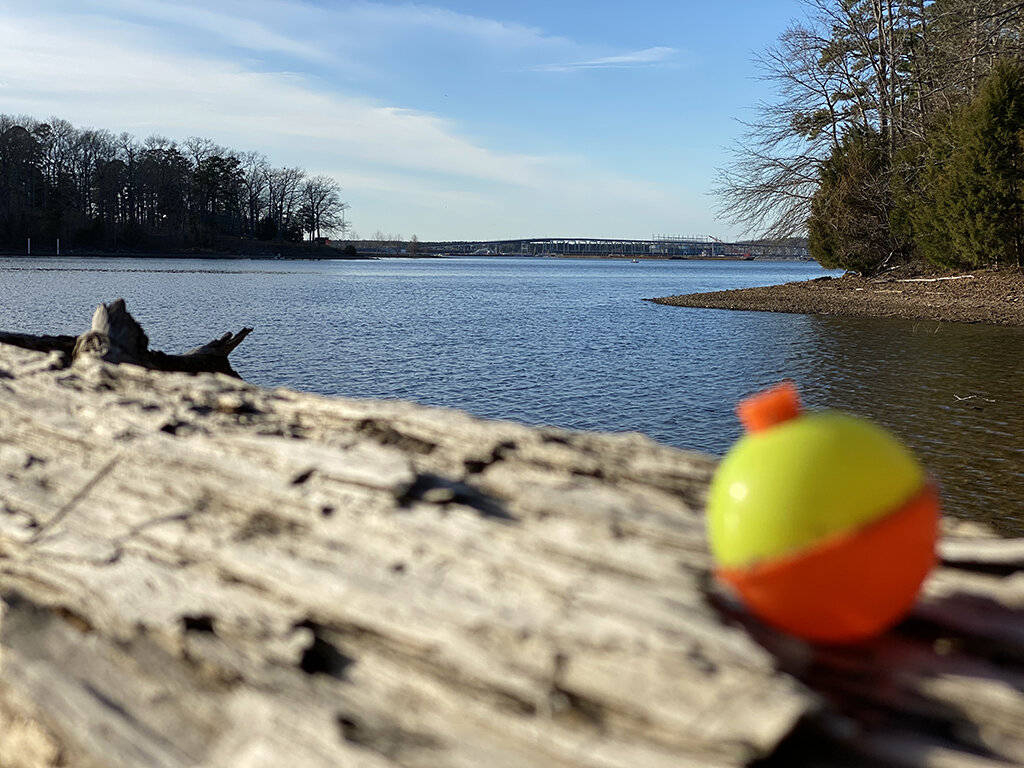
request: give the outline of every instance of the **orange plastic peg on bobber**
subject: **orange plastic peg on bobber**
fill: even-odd
[[[737,414],[746,430],[751,433],[760,431],[798,416],[801,410],[799,395],[794,383],[787,380],[773,387],[742,400],[736,407]]]

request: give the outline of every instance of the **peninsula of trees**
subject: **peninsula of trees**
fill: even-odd
[[[130,134],[79,128],[57,117],[44,123],[32,118],[0,115],[0,248],[24,250],[28,237],[45,244],[60,241],[66,248],[129,248],[151,250],[214,247],[225,237],[294,242],[313,240],[343,229],[345,204],[337,181],[326,175],[311,176],[301,168],[274,168],[261,153],[233,151],[205,138],[190,138],[180,143],[155,135],[141,141]]]
[[[719,183],[723,212],[734,221],[776,237],[807,233],[811,255],[825,266],[846,268],[868,273],[898,262],[924,261],[946,269],[1011,264],[1022,266],[1024,255],[1024,4],[1007,0],[804,0],[806,19],[793,23],[761,58],[765,78],[778,85],[779,101],[762,104],[731,164],[720,172]]]

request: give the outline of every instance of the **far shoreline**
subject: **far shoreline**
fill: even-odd
[[[1024,273],[1015,269],[982,269],[952,274],[916,274],[915,270],[903,268],[870,278],[849,274],[839,277],[824,276],[810,280],[779,285],[644,299],[653,303],[680,307],[829,315],[853,317],[889,318],[1012,326],[1024,326]]]
[[[222,251],[189,251],[183,252],[127,251],[76,250],[58,253],[52,251],[35,253],[0,252],[0,259],[73,259],[77,258],[90,259],[176,259],[199,260],[253,260],[264,261],[287,260],[371,260],[376,257],[368,255],[352,255],[341,252],[333,253],[318,252],[297,254],[292,252],[272,253],[242,253]]]
[[[315,250],[293,246],[283,248],[281,252],[193,251],[160,251],[138,250],[114,251],[75,249],[58,253],[52,250],[29,253],[0,249],[0,262],[9,259],[150,259],[290,261],[323,261],[327,260],[368,261],[395,259],[435,260],[478,258],[495,260],[514,258],[572,260],[621,261],[636,263],[669,261],[776,264],[787,263],[814,263],[806,258],[788,256],[752,257],[730,255],[716,256],[647,254],[636,256],[625,254],[475,254],[424,252],[414,254],[367,251],[346,254],[340,249],[320,246]]]

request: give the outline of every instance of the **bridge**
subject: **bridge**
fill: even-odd
[[[419,242],[417,248],[422,252],[455,255],[618,257],[679,258],[809,258],[806,246],[801,242],[786,241],[782,243],[759,241],[726,242],[709,235],[691,237],[655,236],[650,239],[554,238],[533,238],[481,241],[453,241]]]

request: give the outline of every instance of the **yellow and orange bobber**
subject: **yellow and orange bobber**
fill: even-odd
[[[927,574],[934,565],[939,516],[938,490],[909,450],[886,431],[864,419],[836,411],[802,412],[795,385],[786,382],[743,401],[736,410],[747,431],[722,461],[710,487],[708,507],[708,535],[718,578],[732,586],[754,615],[782,630],[812,642],[847,643],[868,639],[885,631],[908,613]]]

